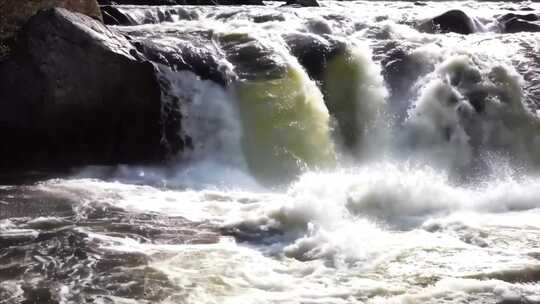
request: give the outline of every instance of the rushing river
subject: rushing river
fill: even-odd
[[[179,111],[183,119],[163,128],[183,138],[187,147],[163,166],[79,167],[66,177],[0,187],[0,304],[8,303],[375,303],[540,303],[540,54],[540,34],[530,33],[501,34],[495,17],[508,13],[527,13],[540,10],[539,4],[455,2],[321,2],[321,8],[243,7],[165,7],[117,6],[133,24],[111,28],[124,34],[153,63],[161,83],[164,116]],[[461,9],[474,20],[475,32],[469,35],[421,33],[414,24],[452,9]]]

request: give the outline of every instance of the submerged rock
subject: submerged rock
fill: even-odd
[[[414,94],[413,87],[419,78],[435,68],[431,65],[412,53],[408,46],[396,41],[392,41],[383,45],[375,50],[380,54],[380,59],[382,67],[382,73],[389,90],[389,103],[391,111],[401,120],[405,119],[407,112]]]
[[[305,69],[311,78],[319,82],[323,80],[328,61],[336,56],[344,54],[346,51],[346,45],[338,41],[323,38],[322,36],[300,33],[286,35],[285,40],[292,53],[298,60]]]
[[[286,4],[283,6],[290,6],[309,7],[318,7],[320,6],[318,2],[315,0],[287,0]]]
[[[354,147],[359,143],[358,132],[355,131],[359,128],[356,107],[356,89],[360,86],[356,81],[358,72],[351,60],[346,44],[340,41],[327,39],[317,35],[305,34],[298,33],[289,35],[285,39],[293,55],[295,56],[311,78],[316,81],[324,97],[325,104],[331,116],[335,118],[337,125],[338,136],[343,139],[344,144],[348,149]]]
[[[248,166],[254,176],[261,182],[267,184],[281,184],[292,179],[307,168],[327,168],[333,166],[335,157],[330,135],[329,122],[329,115],[319,90],[296,60],[278,48],[274,48],[249,35],[233,33],[220,38],[220,45],[229,60],[234,66],[238,80],[233,84],[238,100],[238,104],[244,132],[242,145]]]
[[[419,30],[424,32],[433,33],[447,33],[452,32],[462,34],[470,34],[475,32],[475,21],[468,16],[461,10],[451,10],[447,12],[423,23],[419,26]]]
[[[0,168],[14,169],[22,167],[49,167],[92,164],[123,163],[158,160],[163,158],[167,152],[163,144],[168,140],[161,135],[160,90],[152,64],[143,60],[142,56],[125,37],[114,32],[92,18],[63,9],[49,9],[39,13],[31,19],[21,34],[14,54],[0,65],[0,136],[3,142],[0,148]]]
[[[498,18],[499,21],[504,21],[502,22],[508,21],[512,19],[518,19],[526,21],[537,21],[540,19],[538,15],[534,14],[529,14],[521,15],[512,13],[508,13]]]
[[[383,83],[378,83],[377,78],[378,72],[373,72],[373,66],[367,58],[362,56],[355,46],[349,45],[344,41],[330,38],[327,34],[323,37],[318,35],[297,33],[284,36],[285,40],[292,53],[307,72],[311,79],[315,80],[320,90],[323,94],[325,105],[337,126],[333,130],[334,138],[338,138],[339,144],[349,152],[357,153],[361,148],[369,128],[373,125],[375,117],[379,111],[377,102],[384,100],[379,89]]]
[[[506,33],[529,32],[540,32],[540,25],[538,22],[540,19],[538,15],[534,14],[526,14],[522,15],[511,13],[502,16],[497,19],[501,27],[502,32]]]

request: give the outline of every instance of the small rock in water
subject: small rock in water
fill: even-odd
[[[419,26],[419,30],[424,32],[433,33],[448,33],[450,32],[462,34],[470,34],[475,32],[475,25],[474,21],[461,10],[452,10],[445,13],[423,23]]]
[[[308,7],[318,7],[320,6],[318,2],[315,0],[288,0],[284,6],[289,6]]]

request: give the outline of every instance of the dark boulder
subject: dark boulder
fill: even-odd
[[[217,1],[219,5],[257,5],[264,6],[263,0],[219,0]]]
[[[512,19],[507,22],[504,23],[504,32],[507,33],[528,32],[540,32],[540,25],[536,23],[529,22],[516,19]]]
[[[346,44],[328,39],[319,36],[307,34],[296,33],[285,36],[285,40],[292,53],[298,60],[307,72],[311,78],[319,82],[323,80],[325,71],[328,63],[331,59],[338,55],[343,55],[346,51]]]
[[[234,0],[230,0],[230,4],[227,5],[258,5],[263,6],[265,5],[263,1],[264,0],[240,0],[236,1]]]
[[[534,14],[529,14],[519,15],[521,14],[508,13],[498,18],[498,21],[501,22],[505,22],[513,19],[517,19],[525,21],[537,21],[540,19],[538,15]]]
[[[387,85],[389,93],[389,102],[390,108],[395,115],[399,116],[400,119],[404,119],[414,94],[413,88],[418,79],[422,76],[430,72],[434,67],[413,54],[411,49],[415,47],[406,45],[400,42],[393,41],[381,45],[375,46],[374,51],[375,59],[381,62],[382,70],[382,74]]]
[[[91,18],[62,9],[48,9],[31,18],[20,35],[17,46],[10,58],[0,63],[0,137],[2,141],[0,148],[0,169],[11,169],[45,167],[62,167],[74,165],[127,163],[136,162],[158,161],[164,158],[168,152],[164,143],[168,139],[162,138],[161,123],[161,92],[152,64],[145,61],[127,39]]]
[[[536,9],[526,6],[522,7],[520,7],[519,10],[524,11],[533,11]]]
[[[540,32],[540,24],[537,23],[540,19],[538,15],[534,14],[525,14],[521,15],[519,14],[510,13],[497,18],[503,33],[529,32]]]
[[[387,84],[388,84],[392,95],[399,96],[406,95],[423,70],[421,60],[413,56],[404,49],[398,46],[396,46],[389,51],[381,61],[383,69],[383,75]]]
[[[334,138],[339,138],[339,143],[346,151],[355,153],[362,143],[366,129],[370,123],[367,119],[361,119],[359,113],[365,113],[367,101],[365,96],[374,96],[363,90],[364,86],[359,84],[366,82],[365,76],[364,63],[358,59],[350,45],[343,41],[332,39],[328,36],[323,37],[309,34],[292,34],[285,37],[292,54],[296,57],[312,79],[316,81],[323,94],[325,104],[336,125]]]
[[[475,32],[476,25],[475,24],[476,22],[468,16],[461,10],[452,10],[433,18],[421,24],[418,28],[421,31],[429,33],[448,33],[450,32],[462,34],[470,34]]]
[[[140,38],[135,35],[131,38],[133,45],[150,60],[156,63],[162,64],[168,67],[174,71],[180,71],[187,70],[196,74],[202,79],[207,80],[211,80],[223,86],[227,86],[230,80],[220,61],[223,57],[213,45],[210,36],[211,32],[200,32],[190,36],[187,34],[183,37],[167,36],[168,40],[165,46],[161,40],[162,37],[150,38]]]
[[[113,6],[107,5],[103,6],[101,6],[101,11],[103,16],[103,20],[105,24],[110,25],[133,25],[137,23],[133,20],[127,15],[121,12],[120,10]]]
[[[287,0],[286,4],[282,5],[285,6],[304,7],[318,7],[320,6],[318,2],[315,0]]]
[[[224,52],[228,61],[233,64],[236,77],[242,80],[254,81],[259,80],[280,79],[287,71],[287,64],[279,57],[275,55],[275,51],[249,35],[242,33],[233,33],[220,37],[219,42],[220,47]]]
[[[253,22],[257,23],[261,23],[277,21],[285,21],[285,17],[283,15],[275,14],[263,14],[259,15],[252,16]]]

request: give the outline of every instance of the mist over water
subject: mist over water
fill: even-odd
[[[43,290],[62,303],[233,303],[540,303],[540,119],[538,115],[537,75],[532,72],[540,63],[530,54],[538,51],[539,35],[531,33],[502,34],[491,20],[503,13],[523,8],[514,3],[430,2],[423,6],[399,2],[322,2],[322,8],[180,7],[118,6],[135,24],[113,27],[128,37],[152,61],[161,84],[164,122],[177,110],[182,118],[162,127],[184,139],[185,148],[162,166],[93,167],[81,169],[69,178],[42,181],[34,185],[0,188],[0,204],[37,199],[51,207],[31,205],[0,216],[0,236],[13,242],[1,257],[12,275],[0,275],[0,303],[17,303],[32,290]],[[420,33],[411,25],[448,10],[453,5],[478,20],[472,35]],[[51,249],[64,244],[65,252]],[[24,215],[25,208],[34,214]]]

